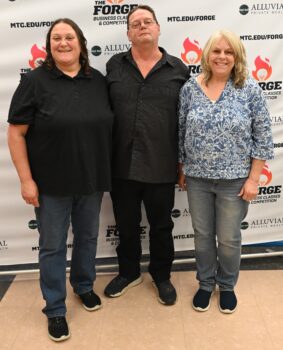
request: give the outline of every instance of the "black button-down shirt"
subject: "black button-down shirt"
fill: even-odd
[[[40,193],[52,195],[86,195],[98,191],[105,191],[110,189],[111,179],[111,159],[113,115],[110,106],[106,81],[102,74],[95,69],[91,69],[90,74],[86,76],[81,70],[74,79],[66,75],[57,69],[49,70],[42,66],[23,76],[11,102],[8,123],[30,125],[26,137],[28,156],[33,178],[38,186]]]
[[[113,169],[113,177],[151,183],[168,183],[176,181],[177,167],[177,114],[179,90],[188,78],[189,74],[187,67],[177,58],[168,54],[164,49],[160,48],[163,54],[162,58],[153,68],[144,79],[133,59],[130,51],[113,56],[108,62],[106,68],[111,102],[114,113]]]

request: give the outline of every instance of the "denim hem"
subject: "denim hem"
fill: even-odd
[[[215,289],[215,287],[211,289],[210,289],[207,287],[202,287],[200,284],[199,289],[212,293]]]
[[[57,313],[53,314],[47,314],[49,315],[45,314],[47,317],[48,318],[61,317],[65,317],[66,315],[66,313],[62,313],[64,314],[60,313],[59,314]]]

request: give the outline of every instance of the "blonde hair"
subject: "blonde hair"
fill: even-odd
[[[246,52],[244,47],[239,37],[235,34],[227,30],[220,30],[213,33],[206,43],[202,53],[201,64],[202,72],[204,79],[204,83],[207,85],[212,76],[212,72],[209,63],[209,56],[211,52],[213,46],[222,38],[226,40],[233,50],[235,62],[234,66],[231,73],[231,78],[235,87],[243,87],[244,83],[248,76],[248,73],[246,57]]]

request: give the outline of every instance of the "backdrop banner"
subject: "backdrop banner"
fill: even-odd
[[[128,50],[130,46],[126,33],[126,18],[128,11],[139,3],[135,0],[13,0],[2,0],[0,6],[0,18],[1,28],[0,47],[1,51],[0,62],[0,167],[0,265],[8,265],[38,262],[38,234],[33,207],[25,205],[21,197],[18,177],[10,159],[6,138],[8,110],[11,98],[20,80],[20,75],[24,74],[40,65],[45,58],[45,35],[54,20],[61,17],[69,17],[79,24],[87,39],[91,65],[105,74],[105,64],[112,55]],[[170,1],[165,0],[145,1],[141,3],[153,6],[161,27],[160,45],[170,53],[180,58],[188,67],[191,73],[198,73],[203,46],[212,32],[218,29],[228,29],[237,33],[241,38],[246,48],[250,73],[257,81],[266,96],[271,116],[274,139],[275,159],[268,162],[262,173],[258,198],[251,203],[248,215],[242,225],[243,244],[283,241],[283,205],[282,190],[283,174],[282,170],[283,158],[283,104],[282,87],[283,73],[282,54],[283,32],[283,3],[279,1],[259,0],[236,0],[232,1],[208,0],[199,0],[191,3],[186,0]],[[175,207],[172,214],[175,225],[173,233],[176,251],[183,251],[194,248],[193,241],[194,236],[192,228],[186,194],[176,187]],[[97,257],[107,257],[116,256],[115,248],[118,242],[118,236],[112,212],[112,206],[109,194],[105,192],[102,208]],[[141,226],[141,237],[144,253],[148,253],[148,225],[144,210]],[[72,233],[70,228],[68,243],[68,257],[70,258],[72,247]]]

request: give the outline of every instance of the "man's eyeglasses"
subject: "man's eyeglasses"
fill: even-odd
[[[129,24],[129,27],[132,29],[140,29],[142,25],[145,25],[143,26],[148,27],[154,24],[155,23],[157,23],[152,19],[145,19],[142,21],[135,21]]]

